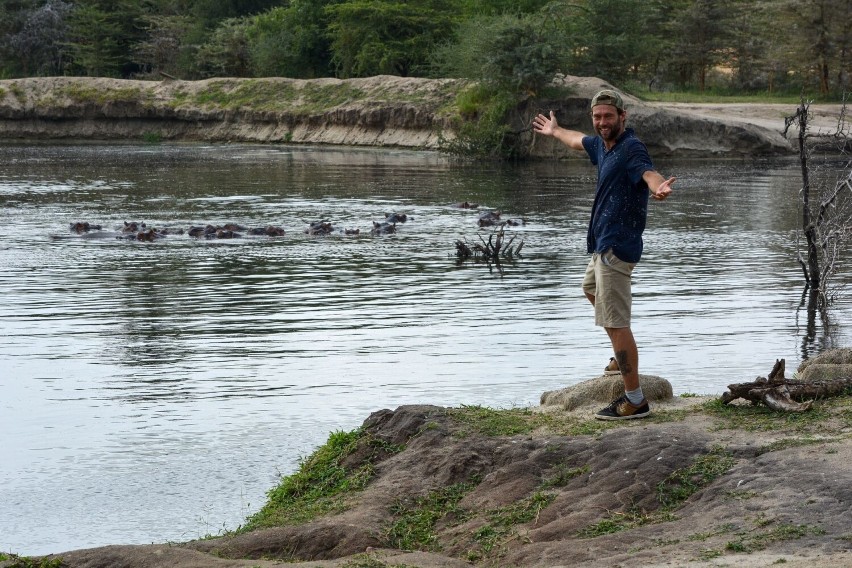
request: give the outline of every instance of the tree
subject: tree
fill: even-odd
[[[328,33],[331,40],[332,60],[338,75],[342,77],[360,77],[381,74],[391,74],[405,76],[425,70],[429,55],[434,46],[449,39],[452,34],[453,23],[452,10],[447,0],[350,0],[327,7],[329,18]]]
[[[687,87],[692,80],[696,80],[698,89],[703,93],[706,89],[708,71],[723,60],[727,43],[730,23],[731,5],[729,0],[697,0],[682,5],[673,18],[673,32],[675,39],[674,56],[672,60],[678,72],[681,87]]]
[[[14,62],[21,75],[62,75],[68,59],[65,47],[68,34],[68,18],[72,5],[62,0],[48,0],[43,5],[19,12],[20,25],[16,31],[7,35],[4,45],[5,58]]]
[[[338,0],[292,0],[289,6],[276,8],[252,18],[248,31],[253,70],[257,76],[282,76],[300,78],[311,78],[327,76],[332,72],[330,40],[325,32],[328,25],[327,6],[334,4]]]
[[[574,55],[572,67],[574,73],[601,77],[613,83],[623,83],[629,79],[638,77],[641,71],[650,61],[655,50],[653,41],[649,41],[647,22],[653,13],[644,0],[587,0],[583,3],[563,2],[561,12],[565,22],[566,36],[563,40],[573,48]]]
[[[198,73],[203,77],[223,76],[238,77],[252,77],[252,68],[248,32],[251,19],[244,17],[227,19],[219,24],[206,43],[199,47],[197,54],[197,65]]]
[[[90,76],[103,76],[128,77],[138,70],[138,65],[133,62],[133,48],[145,39],[145,27],[143,6],[133,0],[77,0],[69,16],[69,39],[68,48],[73,58],[74,65],[78,71]]]
[[[811,289],[816,306],[824,313],[834,294],[831,284],[831,277],[837,272],[852,236],[852,161],[847,152],[850,145],[849,126],[846,122],[846,107],[845,102],[834,137],[838,145],[831,149],[835,151],[824,157],[821,162],[814,162],[813,155],[818,146],[811,141],[808,125],[810,102],[803,100],[794,115],[787,118],[787,128],[795,124],[798,129],[798,141],[802,180],[802,187],[800,191],[801,217],[801,233],[805,241],[805,254],[797,250],[797,257],[802,269],[807,289]],[[837,167],[838,157],[842,164]]]

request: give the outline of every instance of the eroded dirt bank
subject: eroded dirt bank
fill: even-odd
[[[96,140],[242,142],[322,144],[436,149],[442,137],[453,138],[457,121],[456,96],[468,83],[452,79],[427,79],[380,76],[353,80],[324,79],[298,80],[280,78],[143,81],[68,77],[0,80],[0,140]],[[784,117],[793,113],[796,105],[652,105],[627,96],[629,121],[655,155],[686,156],[744,156],[791,153],[792,145],[782,134]],[[562,158],[573,155],[551,139],[534,136],[528,126],[533,114],[554,109],[561,124],[590,132],[587,103],[595,91],[610,85],[596,78],[567,77],[562,82],[572,94],[558,100],[535,100],[518,110],[511,125],[533,157]],[[840,109],[837,105],[814,106],[816,127],[835,126]]]
[[[695,397],[656,404],[651,418],[633,423],[602,423],[589,419],[597,405],[571,411],[517,412],[514,419],[534,425],[515,434],[493,433],[489,414],[428,406],[408,406],[375,412],[363,424],[365,434],[354,451],[340,463],[349,471],[360,471],[367,464],[374,473],[366,487],[344,497],[345,509],[310,522],[199,541],[142,546],[112,546],[61,553],[62,565],[74,568],[284,566],[370,568],[642,566],[783,566],[817,568],[852,565],[852,420],[852,399],[846,396],[824,401],[812,418],[792,417],[742,406],[730,412],[712,404],[715,397]],[[405,551],[402,542],[416,543],[420,551]]]

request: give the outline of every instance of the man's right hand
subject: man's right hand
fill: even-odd
[[[556,120],[554,111],[550,111],[550,116],[549,118],[542,114],[538,114],[533,121],[533,127],[536,132],[548,136],[553,136],[558,124]]]

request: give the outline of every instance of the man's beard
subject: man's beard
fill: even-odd
[[[609,129],[609,133],[605,135],[602,130],[603,129],[598,129],[598,135],[603,139],[608,142],[612,142],[618,139],[624,130],[623,124],[619,122],[614,126]]]

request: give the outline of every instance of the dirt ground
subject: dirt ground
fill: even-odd
[[[364,429],[377,439],[406,448],[375,463],[375,476],[365,489],[352,497],[349,510],[299,526],[285,526],[190,543],[141,546],[113,546],[58,554],[65,566],[79,568],[114,567],[291,566],[364,568],[393,567],[426,568],[476,566],[558,567],[563,566],[734,566],[750,568],[779,565],[812,568],[852,566],[852,418],[852,397],[834,397],[806,417],[762,412],[743,406],[732,409],[729,416],[712,410],[712,397],[689,397],[654,403],[651,418],[606,426],[586,434],[555,433],[551,427],[512,436],[487,435],[439,406],[408,406],[376,412],[365,421]],[[469,479],[482,480],[458,502],[458,513],[436,520],[433,540],[420,552],[385,548],[395,506]],[[532,519],[509,526],[498,525],[495,516],[538,494],[548,494],[548,502]],[[596,403],[567,412],[558,408],[535,409],[561,424],[601,426],[590,417],[601,405]],[[697,489],[670,511],[661,506],[660,494],[680,471]],[[725,456],[729,461],[720,476],[703,481],[704,472],[693,467],[710,456]],[[497,534],[486,548],[481,536]]]

